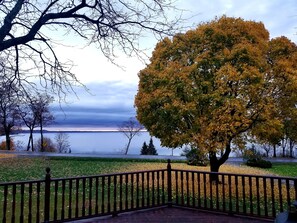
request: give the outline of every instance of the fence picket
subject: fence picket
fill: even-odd
[[[207,210],[272,219],[290,205],[297,196],[297,179],[284,177],[243,175],[227,173],[216,173],[220,182],[211,182],[210,174],[215,174],[209,172],[172,169],[169,159],[166,169],[90,176],[56,179],[51,179],[49,167],[46,171],[45,180],[4,183],[0,183],[1,213],[2,222],[43,222],[67,221],[90,217],[108,215],[115,215],[123,212],[167,205],[168,206],[175,205]]]

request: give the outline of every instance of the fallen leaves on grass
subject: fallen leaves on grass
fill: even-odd
[[[14,154],[1,154],[0,152],[0,159],[5,158],[12,158],[17,156]]]
[[[257,168],[250,167],[242,165],[243,166],[238,166],[226,164],[222,165],[219,172],[224,173],[248,174],[253,175],[273,175],[269,171]],[[141,163],[132,163],[124,167],[126,168],[121,170],[123,172],[137,171],[150,170],[163,169],[167,167],[167,163],[143,163],[139,162]],[[172,162],[171,167],[175,169],[188,170],[201,171],[205,171],[209,172],[210,171],[210,167],[208,166],[204,167],[198,166],[191,166],[184,163],[173,163]]]
[[[45,175],[45,167],[51,167],[51,174],[53,178],[63,178],[79,176],[85,176],[116,173],[141,171],[146,170],[167,169],[167,163],[165,162],[125,162],[97,160],[74,160],[64,159],[56,160],[43,157],[33,158],[16,157],[14,158],[1,159],[0,166],[2,172],[0,175],[0,182],[6,182],[28,180],[44,179]],[[237,166],[225,164],[220,169],[220,173],[231,173],[257,175],[273,175],[268,171],[245,166]],[[210,171],[210,166],[204,167],[190,166],[185,163],[172,163],[172,168],[176,169],[200,171]]]

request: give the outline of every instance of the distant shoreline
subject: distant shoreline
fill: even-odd
[[[86,130],[82,130],[76,129],[78,130],[69,130],[65,129],[57,130],[47,130],[49,129],[43,130],[43,133],[113,133],[122,132],[117,129],[105,129],[101,128],[103,129]],[[12,133],[15,134],[30,133],[30,131],[28,130],[19,130]],[[34,130],[33,133],[40,133],[40,130]],[[147,132],[147,130],[142,130],[142,132]]]

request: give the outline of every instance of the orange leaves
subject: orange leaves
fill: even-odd
[[[171,39],[167,38],[157,44],[150,63],[144,70],[140,71],[140,88],[135,100],[139,121],[154,135],[160,138],[163,145],[171,147],[180,146],[187,143],[195,143],[202,151],[223,151],[231,141],[239,137],[259,124],[266,123],[268,127],[273,123],[279,126],[281,118],[279,114],[297,101],[297,50],[296,45],[283,36],[269,41],[269,33],[261,22],[245,21],[240,18],[230,18],[225,16],[198,26],[195,30],[191,30],[183,34],[178,34]]]

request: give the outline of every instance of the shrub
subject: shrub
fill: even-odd
[[[41,152],[57,152],[57,150],[54,144],[50,138],[44,137],[43,140],[44,151],[41,151],[41,139],[39,138],[36,142],[35,144],[37,148],[36,151]]]
[[[263,168],[270,168],[272,167],[272,163],[269,161],[264,160],[260,152],[257,151],[254,145],[252,145],[252,147],[244,152],[243,159],[245,162],[247,166]]]
[[[141,150],[141,155],[158,155],[158,154],[153,143],[153,141],[151,137],[148,147],[145,141],[144,143]]]
[[[10,149],[11,151],[15,150],[15,144],[12,138],[10,140]],[[6,150],[6,141],[2,141],[0,144],[0,150]]]
[[[148,147],[148,154],[146,155],[158,155],[158,154],[153,143],[153,141],[151,137],[150,140]]]
[[[266,168],[270,168],[272,167],[272,163],[269,161],[262,159],[258,160],[260,159],[256,160],[258,159],[249,159],[248,161],[247,159],[246,165],[249,166],[253,167]]]
[[[57,151],[60,153],[71,153],[71,150],[69,140],[69,136],[68,134],[63,132],[60,132],[56,134],[55,138],[56,142],[55,146]]]
[[[202,166],[207,166],[209,162],[207,155],[202,152],[198,148],[191,146],[192,147],[187,147],[183,150],[183,154],[180,154],[186,156],[187,160],[187,164],[189,165]]]
[[[262,159],[262,156],[260,152],[258,151],[257,150],[255,146],[256,145],[251,144],[253,145],[251,147],[244,151],[243,156],[243,160],[248,161],[246,160],[255,159]]]
[[[144,142],[142,147],[140,155],[147,155],[148,153],[148,147],[146,143],[147,142]]]

